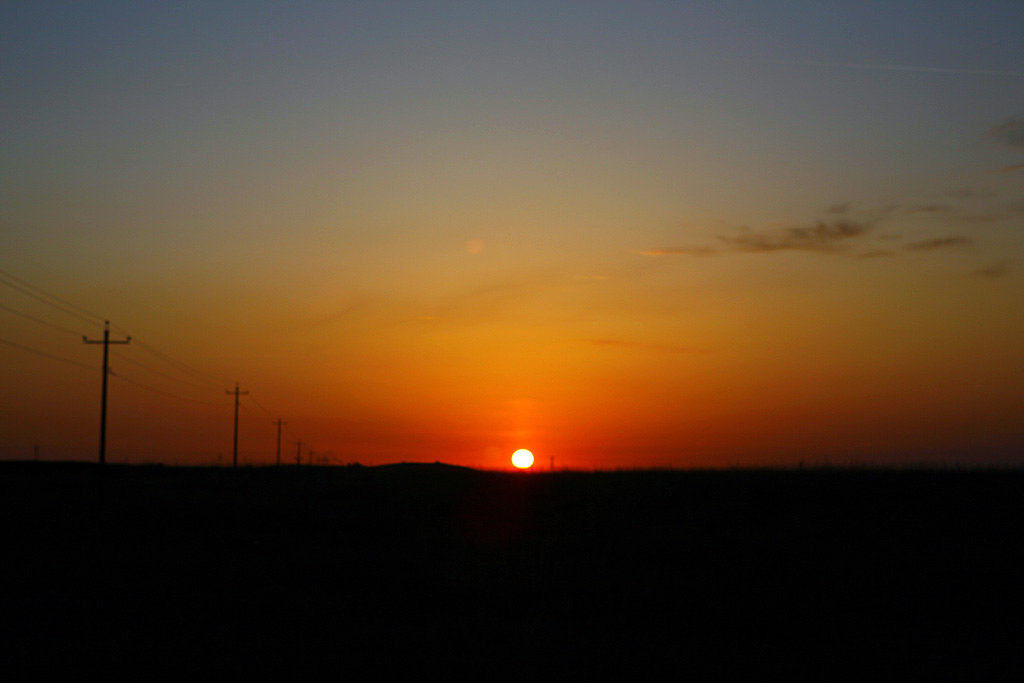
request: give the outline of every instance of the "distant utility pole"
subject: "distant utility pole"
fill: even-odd
[[[103,340],[90,340],[85,336],[82,337],[85,344],[103,344],[102,394],[101,399],[101,419],[99,453],[99,465],[105,465],[106,418],[108,377],[109,371],[108,366],[109,344],[129,344],[131,340],[130,336],[123,340],[111,341],[109,337],[109,321],[105,321],[105,326]]]
[[[300,439],[297,443],[296,466],[301,465],[301,447],[302,443]]]
[[[277,444],[276,465],[280,467],[281,461],[281,427],[287,423],[282,421],[280,417],[276,422],[272,423],[277,426]]]
[[[237,468],[238,436],[238,419],[240,399],[239,400],[240,395],[248,395],[250,391],[239,391],[239,385],[236,381],[236,386],[234,390],[227,390],[226,393],[230,395],[233,394],[235,398],[234,425],[233,454],[233,468]]]

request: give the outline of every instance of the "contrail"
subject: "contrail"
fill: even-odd
[[[852,69],[921,72],[972,75],[1024,77],[1024,71],[967,69],[886,64],[874,64],[850,62],[840,62],[783,60],[779,63],[814,66],[833,67]]]

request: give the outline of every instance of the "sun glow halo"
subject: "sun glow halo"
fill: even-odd
[[[512,462],[514,466],[521,469],[525,469],[531,467],[534,462],[534,456],[529,450],[523,449],[519,449],[512,454]]]

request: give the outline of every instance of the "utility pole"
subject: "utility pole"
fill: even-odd
[[[85,336],[82,337],[85,344],[103,344],[102,394],[101,397],[101,419],[99,453],[99,465],[105,465],[106,418],[108,374],[109,374],[108,366],[109,344],[129,344],[132,339],[129,335],[125,340],[111,341],[109,337],[109,321],[105,321],[105,326],[103,340],[90,340]]]
[[[298,440],[297,445],[296,464],[297,466],[301,465],[301,447],[302,443],[301,440]]]
[[[236,386],[234,390],[227,390],[226,393],[230,395],[233,394],[235,398],[234,425],[233,454],[233,468],[237,468],[238,436],[238,419],[240,399],[239,400],[240,395],[248,395],[249,391],[239,391],[239,385],[236,381]]]
[[[274,424],[278,427],[277,436],[277,442],[276,465],[280,467],[281,461],[281,427],[287,423],[282,421],[280,417]]]

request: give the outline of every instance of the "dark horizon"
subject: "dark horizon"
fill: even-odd
[[[1024,475],[1021,471],[830,470],[562,473],[541,476],[435,467],[291,468],[292,477],[268,470],[87,465],[97,476],[82,476],[82,467],[15,467],[0,462],[0,519],[4,519],[6,670],[16,677],[97,668],[136,677],[161,672],[184,677],[219,671],[296,679],[416,677],[424,672],[491,679],[740,677],[778,675],[820,679],[867,678],[883,671],[906,680],[944,676],[990,680],[1016,668],[1022,607],[1016,588],[1021,570]]]

